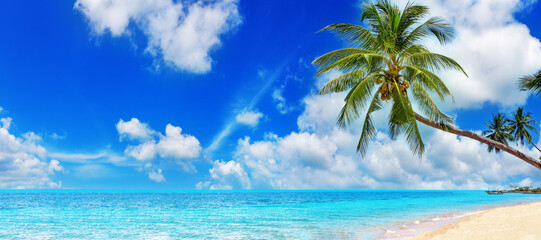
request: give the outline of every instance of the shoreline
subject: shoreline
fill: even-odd
[[[429,239],[439,240],[454,239],[535,239],[536,236],[541,236],[541,229],[538,224],[541,222],[541,201],[526,202],[505,206],[499,206],[483,208],[477,210],[451,214],[441,217],[436,216],[422,221],[417,221],[412,224],[406,225],[402,225],[397,229],[387,230],[380,239],[430,240]]]
[[[454,223],[463,218],[482,213],[489,210],[507,206],[489,206],[487,207],[468,211],[439,214],[427,215],[415,221],[401,221],[388,228],[382,228],[377,240],[400,240],[409,239],[420,234],[438,229],[446,225]],[[518,203],[509,206],[519,205],[524,203]]]

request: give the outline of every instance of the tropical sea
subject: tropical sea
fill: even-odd
[[[366,239],[399,237],[400,230],[413,228],[417,225],[427,227],[441,219],[450,219],[476,210],[537,201],[541,201],[541,195],[521,194],[487,195],[484,191],[165,191],[145,190],[141,191],[117,190],[0,190],[0,239]]]

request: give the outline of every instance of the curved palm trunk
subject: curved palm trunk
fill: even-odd
[[[482,136],[473,132],[460,129],[455,127],[451,127],[447,130],[443,130],[439,123],[431,120],[419,115],[419,114],[415,113],[415,117],[417,121],[421,122],[426,125],[435,128],[458,135],[470,138],[489,145],[511,154],[519,158],[533,166],[541,170],[541,161],[535,159],[511,147],[499,142],[490,139]]]
[[[528,140],[530,143],[531,144],[539,151],[541,152],[541,150],[530,140]]]

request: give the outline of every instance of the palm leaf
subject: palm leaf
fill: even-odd
[[[344,106],[340,112],[337,121],[338,126],[344,128],[349,125],[359,117],[359,113],[365,106],[367,102],[370,97],[375,85],[375,79],[377,75],[373,74],[366,77],[355,85],[350,91],[344,100],[345,102]]]
[[[439,122],[444,129],[453,125],[453,119],[440,111],[429,93],[434,93],[442,100],[451,93],[444,83],[433,71],[450,69],[465,72],[456,61],[443,55],[431,52],[418,42],[426,37],[435,36],[442,44],[447,43],[454,37],[454,30],[439,17],[433,17],[421,23],[428,13],[428,7],[408,2],[403,10],[389,0],[364,1],[362,6],[361,22],[365,23],[366,27],[349,24],[332,24],[323,29],[334,32],[352,47],[338,50],[323,55],[312,63],[316,66],[316,77],[334,69],[345,73],[328,81],[321,90],[320,94],[344,91],[350,89],[345,99],[345,103],[337,119],[338,126],[343,127],[350,125],[358,118],[365,106],[369,103],[357,149],[363,157],[376,132],[371,115],[381,109],[384,100],[392,99],[388,125],[390,134],[393,138],[404,134],[411,150],[420,156],[424,150],[424,144],[421,138],[410,99],[398,86],[408,85],[403,80],[408,80],[413,87],[411,92],[419,107],[429,119]],[[381,85],[377,89],[376,80],[381,78],[383,81],[377,81]]]
[[[361,134],[357,147],[357,151],[362,155],[360,156],[365,156],[369,144],[377,132],[373,124],[372,116],[371,116],[373,112],[380,110],[382,107],[382,102],[379,98],[379,96],[376,92],[373,97],[370,104],[365,117]]]
[[[441,18],[439,17],[432,17],[419,26],[413,30],[411,32],[408,36],[406,41],[411,43],[415,43],[421,39],[433,35],[438,39],[441,44],[446,44],[451,42],[454,38],[454,29]]]
[[[349,44],[352,46],[364,49],[376,50],[378,45],[376,39],[370,31],[364,27],[352,24],[332,24],[318,31],[319,32],[323,31],[328,30],[337,34],[340,38],[345,40],[347,44]]]
[[[454,60],[450,58],[443,55],[429,52],[418,52],[420,53],[415,53],[404,56],[401,63],[408,65],[418,66],[425,69],[438,70],[436,71],[443,70],[451,69],[449,70],[457,70],[463,72],[467,77],[467,75],[463,68]]]
[[[348,72],[356,69],[365,68],[369,69],[369,70],[381,68],[383,66],[389,61],[388,58],[380,54],[371,52],[360,52],[358,53],[351,54],[333,62],[329,62],[328,64],[324,65],[318,65],[318,62],[315,63],[317,71],[316,72],[316,76],[320,76],[332,70],[336,70],[344,72]]]
[[[324,94],[342,92],[352,88],[354,86],[361,80],[364,79],[364,75],[366,74],[366,68],[362,68],[345,73],[333,78],[326,83],[319,92],[319,96]]]
[[[434,121],[439,122],[443,130],[449,129],[454,123],[453,119],[449,116],[441,112],[438,108],[436,104],[426,90],[418,83],[412,83],[412,94],[418,105],[425,116]]]
[[[424,144],[422,140],[411,104],[408,98],[401,93],[401,91],[398,91],[399,87],[395,81],[394,86],[396,90],[392,92],[393,100],[393,105],[392,107],[389,121],[390,135],[394,138],[400,134],[404,133],[409,146],[413,153],[421,156],[424,151]]]
[[[536,95],[541,96],[541,69],[537,74],[526,76],[520,78],[518,84],[519,84],[519,88],[523,91],[529,91],[533,94]]]
[[[438,76],[431,72],[423,68],[409,65],[403,65],[404,70],[406,74],[405,73],[406,78],[410,80],[410,82],[417,82],[424,87],[437,94],[440,99],[444,100],[445,96],[450,95],[450,92]]]

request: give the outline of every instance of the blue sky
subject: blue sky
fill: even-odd
[[[390,140],[383,129],[374,142],[373,155],[361,160],[352,150],[356,145],[358,129],[338,130],[333,123],[342,95],[315,97],[320,79],[315,79],[311,61],[321,54],[345,46],[331,33],[315,33],[328,24],[345,22],[359,24],[359,1],[235,1],[231,0],[204,2],[167,0],[101,3],[106,1],[80,0],[82,1],[28,2],[12,1],[0,10],[0,20],[3,24],[0,42],[0,74],[3,83],[0,89],[0,117],[12,121],[3,124],[4,158],[0,162],[0,171],[7,177],[0,181],[1,188],[167,188],[172,189],[215,188],[326,188],[353,189],[376,188],[458,189],[480,188],[521,181],[534,184],[541,181],[538,173],[513,157],[486,153],[485,146],[427,129],[422,133],[431,150],[421,160],[409,155],[401,139]],[[538,20],[541,4],[534,1],[464,1],[457,3],[430,3],[434,13],[444,16],[457,26],[457,42],[447,46],[428,45],[457,59],[470,74],[470,79],[458,79],[451,73],[442,73],[457,101],[444,103],[443,108],[455,117],[460,128],[480,131],[493,112],[502,111],[508,113],[517,106],[524,106],[536,120],[541,120],[541,99],[518,91],[513,85],[517,78],[541,68],[541,26]],[[462,155],[437,145],[441,143],[467,149]],[[430,171],[444,173],[448,178],[429,175]],[[533,156],[540,156],[528,146],[522,148]],[[401,147],[380,153],[395,143]],[[494,170],[490,172],[480,170],[482,166]],[[512,163],[512,170],[503,170]],[[537,133],[533,141],[540,142]],[[376,155],[388,156],[379,160]],[[143,147],[150,151],[143,155]]]

